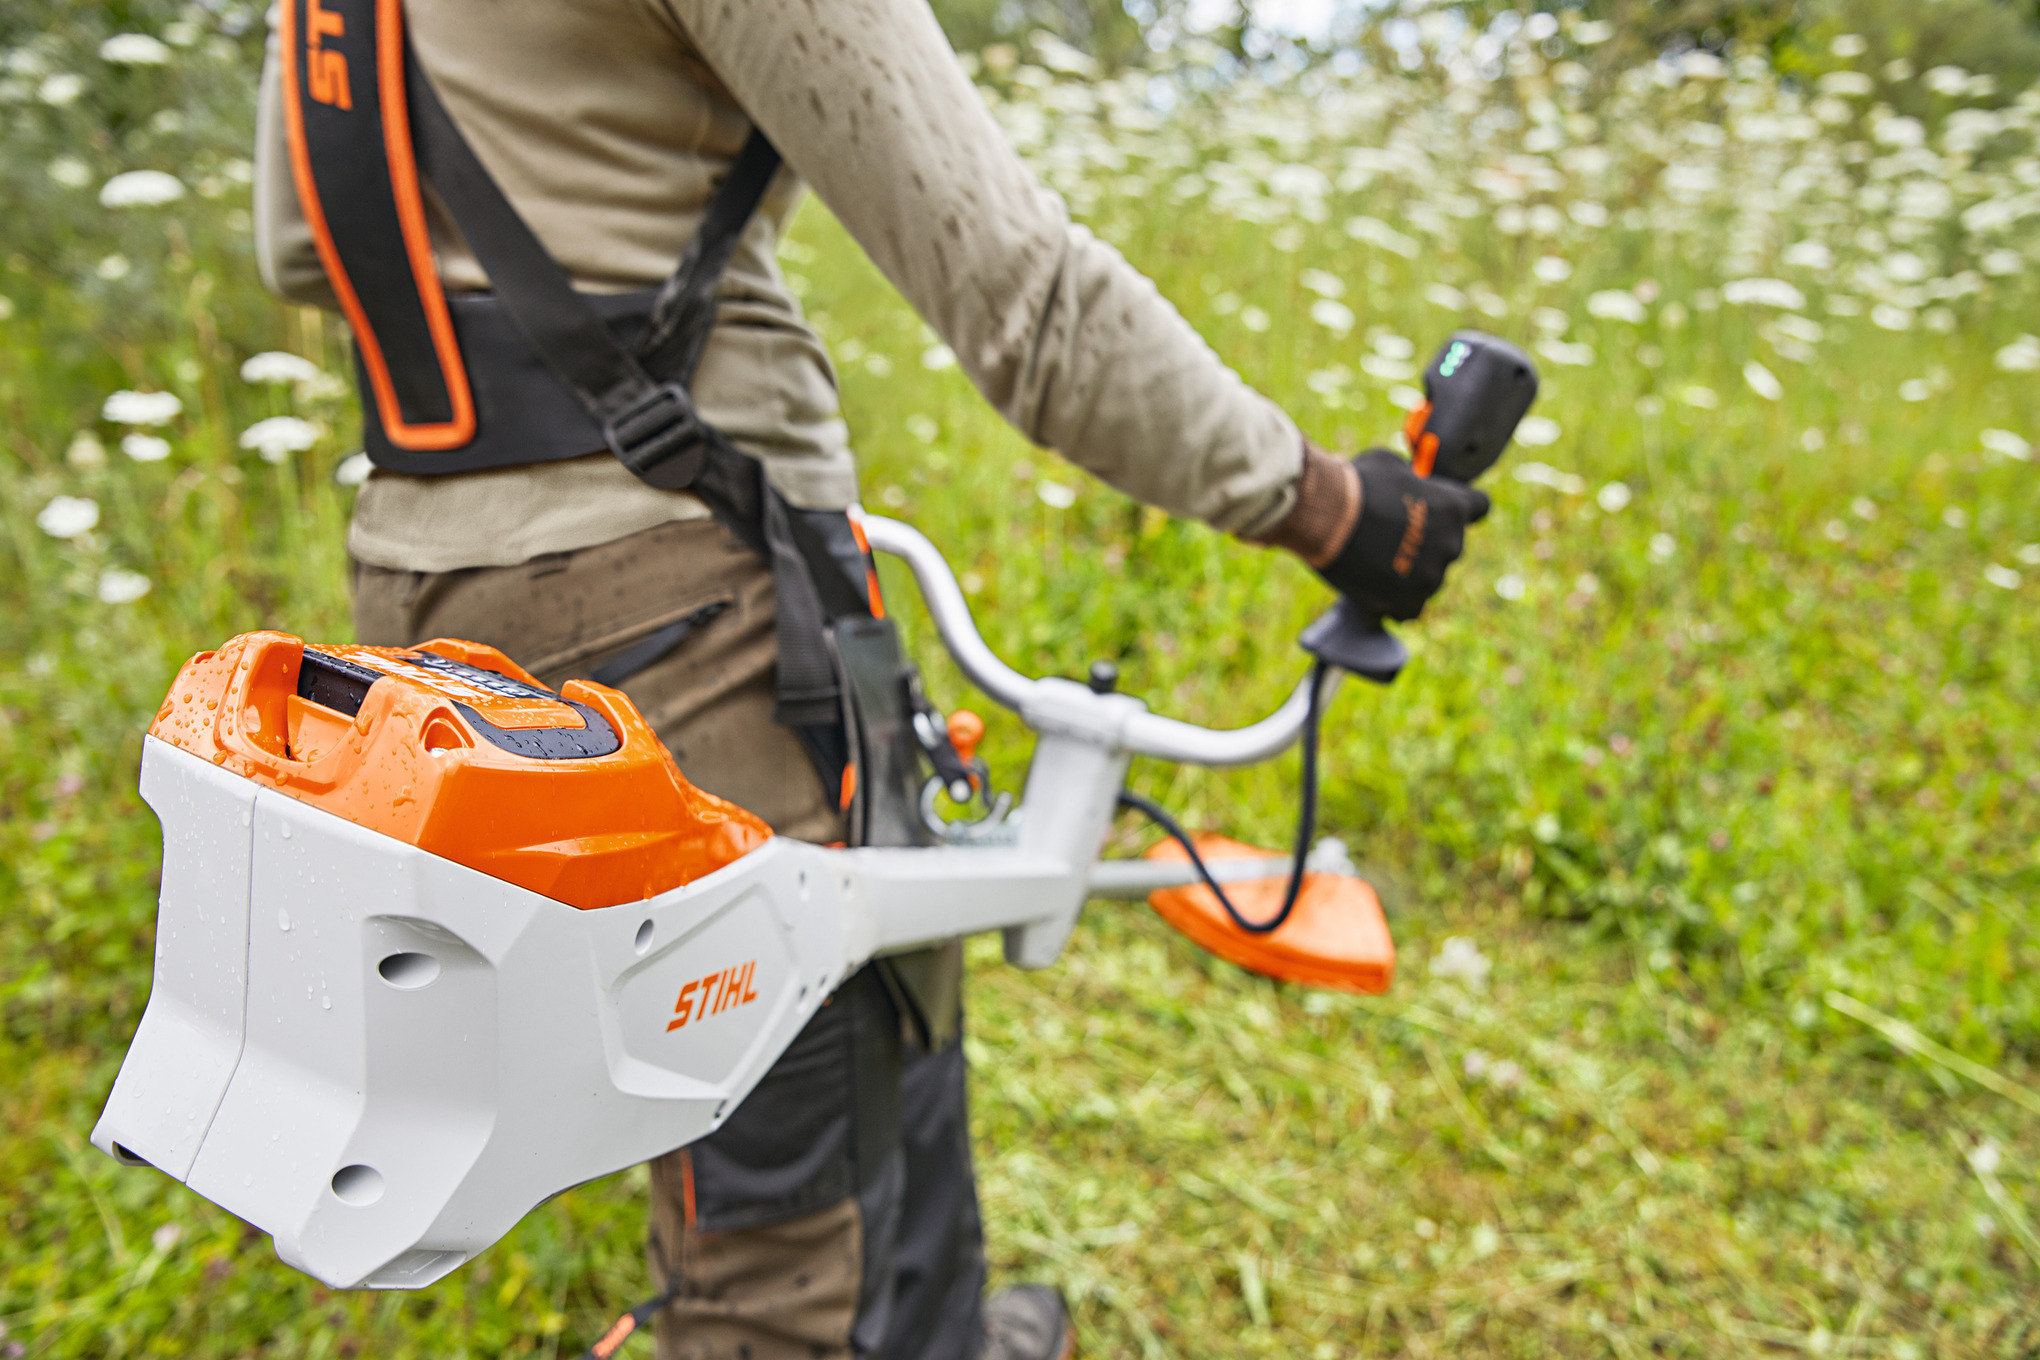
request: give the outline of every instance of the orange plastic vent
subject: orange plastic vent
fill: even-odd
[[[493,647],[442,638],[411,648],[312,646],[279,631],[244,634],[185,664],[151,727],[151,736],[374,831],[584,910],[638,901],[713,873],[770,838],[761,819],[688,783],[656,735],[621,692],[589,682],[571,681],[555,694]]]
[[[1148,901],[1158,914],[1204,949],[1252,972],[1298,984],[1373,994],[1385,993],[1393,978],[1395,950],[1378,896],[1370,885],[1357,878],[1307,872],[1293,912],[1279,929],[1261,936],[1239,930],[1210,889],[1201,884],[1158,891]],[[1225,883],[1227,896],[1249,921],[1268,920],[1279,910],[1288,882],[1284,876]],[[1286,868],[1286,857],[1211,834],[1192,838],[1206,861],[1270,858]],[[1166,838],[1146,851],[1146,859],[1187,860],[1179,843]]]

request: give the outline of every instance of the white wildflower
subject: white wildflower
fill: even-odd
[[[1310,318],[1336,335],[1343,335],[1351,331],[1356,320],[1353,310],[1344,304],[1330,298],[1321,298],[1310,306],[1309,312]]]
[[[1890,279],[1899,283],[1917,283],[1926,279],[1932,271],[1927,261],[1915,252],[1902,250],[1889,253],[1879,261],[1879,268]]]
[[[1833,268],[1834,258],[1832,250],[1824,243],[1814,240],[1802,240],[1787,247],[1781,257],[1785,264],[1820,272]]]
[[[1425,395],[1421,390],[1406,384],[1399,384],[1390,387],[1386,395],[1391,403],[1400,410],[1413,410],[1426,400]]]
[[[176,1223],[164,1223],[154,1230],[151,1235],[151,1244],[155,1250],[166,1253],[173,1249],[181,1240],[183,1233],[182,1227]]]
[[[1515,573],[1508,573],[1498,577],[1494,584],[1495,593],[1504,600],[1513,602],[1521,600],[1527,592],[1527,583],[1522,575]]]
[[[1967,527],[1969,523],[1968,513],[1963,507],[1951,505],[1945,508],[1941,517],[1944,525],[1950,528],[1959,530]]]
[[[168,63],[172,54],[164,43],[149,35],[138,33],[121,33],[108,38],[99,47],[98,54],[102,60],[111,64],[135,66],[159,66]]]
[[[1043,480],[1036,486],[1036,494],[1042,503],[1054,509],[1063,510],[1071,508],[1076,503],[1077,493],[1074,487],[1052,480]]]
[[[46,504],[37,516],[36,523],[44,533],[60,539],[73,539],[88,532],[97,525],[100,515],[98,504],[89,498],[58,495]]]
[[[1851,59],[1868,53],[1869,45],[1867,38],[1862,35],[1853,33],[1844,33],[1838,35],[1831,40],[1829,49],[1832,54],[1843,59]]]
[[[1556,337],[1549,337],[1535,346],[1538,354],[1553,363],[1562,366],[1589,366],[1595,363],[1597,355],[1592,346],[1582,342],[1568,342]]]
[[[2005,277],[2021,273],[2025,267],[2025,260],[2017,251],[2007,248],[1998,248],[1985,255],[1980,263],[1982,272],[1992,277]]]
[[[1603,511],[1611,514],[1618,513],[1632,503],[1633,492],[1626,483],[1619,481],[1611,481],[1603,486],[1596,495],[1596,501]]]
[[[1917,316],[1911,309],[1889,303],[1881,303],[1872,309],[1871,321],[1880,328],[1892,332],[1903,332],[1911,329]]]
[[[921,357],[921,363],[925,370],[936,371],[945,370],[955,365],[956,357],[953,350],[947,345],[938,343],[925,349]]]
[[[1611,218],[1607,206],[1595,200],[1575,200],[1567,209],[1567,215],[1578,225],[1596,230],[1606,226]]]
[[[1542,415],[1533,415],[1526,418],[1519,424],[1515,436],[1515,442],[1525,447],[1545,447],[1556,443],[1562,435],[1562,428],[1556,420]]]
[[[1324,270],[1312,268],[1303,270],[1299,276],[1299,280],[1304,287],[1324,298],[1336,299],[1342,297],[1345,291],[1345,284],[1339,277]]]
[[[1993,564],[1985,568],[1984,574],[1986,581],[1995,586],[2008,591],[2018,589],[2021,583],[2021,575],[2017,570],[1998,564]]]
[[[2030,461],[2033,455],[2033,445],[2025,438],[2013,431],[1992,428],[1982,431],[1978,438],[1986,450],[2003,457],[2022,462]]]
[[[1660,564],[1670,561],[1676,552],[1677,544],[1673,536],[1667,533],[1660,532],[1653,535],[1649,541],[1647,550],[1650,560]]]
[[[357,487],[363,485],[367,480],[373,465],[366,452],[358,450],[340,461],[336,466],[332,475],[334,483],[344,487]]]
[[[1570,496],[1583,495],[1587,487],[1584,479],[1575,474],[1567,473],[1543,463],[1534,461],[1516,465],[1513,474],[1515,480],[1526,484],[1543,486]]]
[[[1444,940],[1439,950],[1429,964],[1430,975],[1435,978],[1459,982],[1473,989],[1484,987],[1493,966],[1469,937],[1451,936]]]
[[[2027,333],[1996,352],[1994,362],[2000,370],[2008,372],[2029,372],[2040,371],[2040,338]]]
[[[1406,337],[1390,332],[1383,331],[1374,335],[1372,339],[1374,352],[1392,360],[1406,361],[1414,357],[1416,351],[1415,342]]]
[[[1468,305],[1468,299],[1462,291],[1448,284],[1440,283],[1433,283],[1426,288],[1425,297],[1432,304],[1449,311],[1464,312]]]
[[[1816,83],[1821,94],[1833,97],[1866,97],[1874,92],[1875,86],[1871,78],[1865,73],[1849,70],[1839,70],[1826,73]]]
[[[1255,333],[1265,333],[1271,328],[1272,318],[1264,309],[1254,305],[1248,305],[1239,310],[1240,323],[1248,330]]]
[[[1311,392],[1328,399],[1338,396],[1352,381],[1352,371],[1343,364],[1335,364],[1325,368],[1311,371],[1306,378],[1306,386]]]
[[[102,258],[95,267],[95,273],[102,280],[113,282],[123,279],[131,273],[132,267],[127,257],[119,253],[113,253]]]
[[[1743,374],[1748,387],[1763,399],[1774,402],[1780,400],[1784,394],[1783,385],[1776,375],[1761,363],[1751,359],[1744,365]]]
[[[1583,46],[1594,46],[1609,40],[1615,35],[1615,26],[1612,22],[1604,20],[1588,20],[1580,22],[1574,26],[1572,36],[1574,41]]]
[[[1786,313],[1776,317],[1771,325],[1781,334],[1804,344],[1816,344],[1825,337],[1825,329],[1820,323],[1794,313]]]
[[[1807,300],[1802,291],[1787,281],[1773,278],[1744,278],[1727,283],[1722,290],[1722,300],[1735,305],[1763,305],[1794,312],[1804,310]]]
[[[134,426],[159,426],[167,424],[182,411],[182,402],[174,394],[156,391],[136,391],[123,389],[110,394],[103,403],[101,417],[110,423]]]
[[[163,438],[138,432],[130,432],[122,438],[120,445],[123,453],[136,462],[157,462],[166,459],[171,451],[171,445]]]
[[[1345,221],[1344,230],[1350,238],[1407,258],[1415,258],[1421,247],[1416,240],[1396,230],[1378,219],[1367,216],[1356,216]]]
[[[1922,403],[1930,399],[1933,394],[1933,386],[1924,379],[1912,379],[1901,383],[1897,393],[1902,401],[1915,404]]]
[[[241,434],[239,441],[240,448],[257,451],[264,461],[273,464],[282,464],[290,454],[311,448],[318,438],[318,428],[306,420],[292,416],[278,416],[259,421]]]
[[[37,88],[37,97],[44,104],[55,107],[64,107],[73,103],[84,94],[89,85],[82,76],[72,73],[55,73],[45,78]]]
[[[1860,496],[1853,499],[1851,503],[1851,510],[1857,517],[1866,521],[1875,520],[1881,514],[1877,503],[1868,497]]]
[[[159,170],[136,170],[119,174],[108,180],[100,190],[99,201],[102,206],[113,209],[138,206],[157,206],[178,200],[185,192],[184,185],[175,177]]]
[[[1532,267],[1533,274],[1542,282],[1553,285],[1564,282],[1572,276],[1574,266],[1567,260],[1557,255],[1546,255],[1539,258]]]
[[[239,375],[243,381],[252,384],[280,385],[306,383],[322,376],[322,370],[310,361],[297,355],[281,351],[265,351],[252,356],[241,365]]]
[[[65,459],[70,466],[84,470],[102,469],[108,461],[105,448],[95,435],[88,431],[79,431],[71,440],[66,450]]]
[[[114,605],[126,604],[137,600],[148,594],[151,588],[149,577],[133,571],[116,567],[103,570],[97,581],[97,598],[103,603]]]
[[[1719,395],[1713,390],[1703,385],[1693,384],[1684,388],[1679,395],[1681,400],[1686,404],[1697,409],[1710,410],[1719,408],[1720,402]]]
[[[1904,116],[1894,116],[1878,119],[1872,130],[1873,137],[1881,144],[1902,149],[1909,149],[1922,146],[1926,140],[1924,126],[1916,119]]]
[[[1980,1173],[1986,1175],[1993,1175],[1999,1170],[2002,1160],[2001,1148],[1994,1142],[1986,1139],[1969,1152],[1969,1160],[1973,1168]]]
[[[52,159],[46,168],[46,172],[55,183],[67,188],[81,188],[90,183],[93,175],[89,166],[82,158],[71,155],[63,155]]]
[[[2028,566],[2040,567],[2040,542],[2021,546],[2016,555],[2020,562]]]
[[[1602,290],[1589,295],[1586,305],[1588,313],[1595,318],[1641,325],[1647,318],[1647,309],[1641,300],[1628,290]]]

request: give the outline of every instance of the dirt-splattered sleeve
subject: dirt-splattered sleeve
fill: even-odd
[[[1257,532],[1287,512],[1301,463],[1300,436],[1288,416],[1229,369],[1147,278],[1079,224],[1023,164],[983,105],[923,0],[655,0],[665,6],[737,100],[945,342],[985,397],[1019,430],[1144,502],[1236,532]]]

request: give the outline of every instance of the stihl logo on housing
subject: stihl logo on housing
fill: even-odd
[[[756,1000],[759,995],[751,985],[756,965],[754,960],[721,971],[687,985],[679,991],[673,1018],[667,1025],[668,1032],[684,1027],[692,1019],[701,1019]]]
[[[347,62],[344,53],[323,46],[324,39],[343,37],[346,27],[344,16],[326,9],[319,0],[305,0],[305,62],[308,89],[312,99],[320,103],[351,111],[352,105]]]

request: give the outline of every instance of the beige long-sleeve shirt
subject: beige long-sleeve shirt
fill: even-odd
[[[766,464],[773,481],[798,505],[839,508],[856,498],[855,477],[828,356],[785,285],[774,256],[781,229],[809,184],[945,344],[985,397],[1016,428],[1144,502],[1236,532],[1260,533],[1289,511],[1301,461],[1301,438],[1287,415],[1230,371],[1145,277],[1069,217],[1062,202],[1033,178],[990,118],[923,0],[414,0],[405,8],[417,56],[485,164],[544,245],[584,291],[649,288],[669,274],[754,121],[788,163],[738,248],[720,288],[720,314],[692,388],[703,415]],[[374,565],[424,571],[511,564],[706,513],[695,497],[646,487],[606,454],[562,462],[430,478],[375,472],[357,499],[348,549]],[[273,44],[262,90],[256,190],[258,258],[269,286],[291,299],[333,305],[290,181]],[[442,212],[430,220],[440,273],[450,291],[485,289],[488,281]]]

